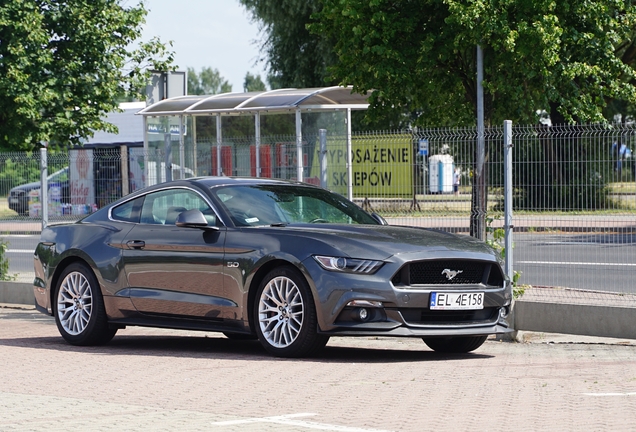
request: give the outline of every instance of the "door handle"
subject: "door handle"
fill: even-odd
[[[126,245],[131,249],[142,249],[145,247],[145,243],[144,241],[136,240],[131,240],[126,243]]]

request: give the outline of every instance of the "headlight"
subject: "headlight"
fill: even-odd
[[[373,274],[383,265],[383,261],[367,260],[339,257],[319,256],[312,256],[324,269],[331,271],[335,271],[366,274]]]

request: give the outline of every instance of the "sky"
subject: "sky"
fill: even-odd
[[[255,62],[259,55],[259,33],[258,24],[251,22],[250,16],[243,6],[236,0],[145,0],[145,5],[149,12],[147,16],[142,38],[147,40],[156,35],[164,42],[173,41],[172,49],[175,53],[175,63],[179,69],[184,71],[190,66],[198,72],[204,67],[211,67],[219,70],[220,74],[232,85],[235,92],[243,92],[243,83],[246,73],[259,74],[265,83],[266,74],[263,62],[255,66]]]

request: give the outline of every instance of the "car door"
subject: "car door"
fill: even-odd
[[[170,188],[145,195],[139,222],[128,234],[123,243],[123,261],[128,282],[131,300],[138,311],[147,314],[220,320],[235,316],[237,304],[227,298],[223,281],[224,244],[226,233],[225,227],[219,225],[218,230],[177,227],[175,221],[180,212],[197,208],[207,215],[216,215],[209,204],[198,192],[185,188]]]

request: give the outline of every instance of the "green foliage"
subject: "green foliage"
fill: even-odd
[[[9,243],[0,238],[0,281],[11,281],[16,280],[16,275],[9,275],[9,261],[5,254],[8,247]]]
[[[210,67],[203,67],[200,73],[198,73],[192,68],[187,68],[187,86],[188,94],[197,95],[212,95],[222,93],[227,93],[232,91],[232,86],[226,79],[221,76],[219,71]]]
[[[268,81],[271,88],[298,87],[318,87],[335,84],[335,80],[328,77],[327,72],[327,67],[335,63],[336,58],[333,52],[334,43],[326,35],[316,34],[311,34],[307,28],[311,16],[321,9],[322,0],[239,0],[260,24],[264,39],[261,43],[261,50],[266,56],[270,74]]]
[[[632,105],[636,100],[633,43],[633,26],[636,8],[630,2],[573,0],[568,2],[507,0],[499,2],[468,2],[456,0],[428,0],[396,3],[391,0],[323,0],[321,9],[311,17],[317,21],[308,27],[318,37],[333,41],[338,61],[331,63],[332,78],[343,84],[352,84],[358,93],[376,89],[371,98],[374,116],[382,116],[399,106],[416,115],[416,124],[470,125],[475,123],[476,101],[476,45],[482,46],[484,51],[484,83],[486,120],[492,124],[499,124],[505,119],[526,123],[536,123],[538,109],[550,110],[553,123],[603,121],[603,111],[610,101],[618,99]]]
[[[506,255],[506,251],[504,246],[505,236],[505,232],[503,228],[495,228],[491,226],[495,219],[492,217],[486,217],[486,231],[487,237],[486,241],[495,251],[499,253],[502,259],[505,259]],[[525,293],[525,289],[529,287],[528,285],[522,285],[518,283],[521,276],[521,272],[513,270],[513,276],[512,280],[513,290],[513,297],[516,299],[520,297]]]
[[[244,81],[243,86],[244,92],[261,91],[265,91],[266,89],[265,83],[261,79],[260,75],[253,75],[249,72],[247,72]]]
[[[142,4],[129,8],[116,0],[14,0],[0,4],[0,149],[29,150],[36,148],[40,142],[47,141],[51,147],[78,144],[97,130],[116,132],[116,128],[102,118],[119,107],[117,101],[128,95],[140,95],[149,79],[149,70],[167,70],[172,66],[172,53],[157,38],[140,44],[135,49],[133,43],[140,37],[147,11]]]
[[[269,88],[273,90],[283,88],[282,81],[281,77],[278,75],[274,75],[270,73],[267,76],[266,80],[268,85],[269,85]]]
[[[40,180],[40,171],[36,165],[21,163],[10,158],[9,158],[4,161],[0,161],[0,196],[7,196],[11,188],[19,185]]]

